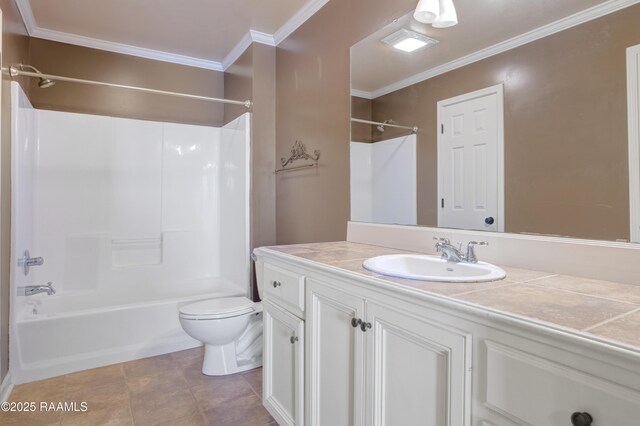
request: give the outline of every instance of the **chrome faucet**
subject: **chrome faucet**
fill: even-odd
[[[48,281],[47,285],[37,285],[18,287],[18,295],[29,296],[41,293],[47,293],[47,295],[52,295],[56,293],[55,289],[53,287],[53,283]]]
[[[462,252],[461,247],[457,248],[451,244],[449,239],[445,238],[435,237],[433,238],[438,241],[435,246],[437,253],[441,253],[443,259],[448,261],[457,263],[461,262],[470,263],[477,263],[478,261],[474,248],[476,245],[485,246],[489,246],[488,242],[470,241],[467,245],[466,255]]]

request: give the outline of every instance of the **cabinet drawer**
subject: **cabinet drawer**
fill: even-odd
[[[575,412],[586,412],[593,416],[593,425],[638,426],[640,417],[640,393],[598,377],[555,362],[551,360],[491,341],[485,341],[487,350],[486,389],[486,406],[520,425],[561,426],[571,425],[571,415]]]
[[[265,262],[263,273],[263,284],[265,297],[272,302],[281,306],[301,318],[304,318],[304,304],[305,276],[273,265]]]

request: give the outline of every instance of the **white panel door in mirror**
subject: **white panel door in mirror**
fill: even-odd
[[[489,91],[481,93],[476,92],[440,102],[438,107],[440,126],[438,153],[439,211],[437,226],[451,228],[496,231],[503,229],[502,223],[504,219],[500,211],[499,162],[501,145],[499,141],[500,110],[496,92]]]

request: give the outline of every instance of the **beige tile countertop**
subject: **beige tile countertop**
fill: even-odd
[[[367,276],[477,305],[483,307],[568,328],[609,340],[640,348],[640,285],[623,284],[507,267],[501,267],[508,273],[504,280],[481,283],[454,283],[419,281],[383,276],[364,269],[361,262],[373,256],[411,252],[383,247],[347,242],[330,242],[266,247],[272,250]]]

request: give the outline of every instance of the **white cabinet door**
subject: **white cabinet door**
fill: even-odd
[[[318,426],[363,425],[363,355],[364,333],[357,327],[352,326],[352,319],[364,319],[364,299],[338,290],[313,279],[308,279],[307,284],[306,314],[307,356],[307,402],[308,424]]]
[[[265,300],[263,304],[264,338],[263,371],[264,376],[263,395],[263,404],[280,425],[303,425],[304,419],[304,321],[288,313]]]
[[[366,425],[458,426],[470,425],[470,410],[471,336],[465,333],[409,313],[395,302],[384,305],[367,300],[367,323],[372,325],[366,333],[366,353],[367,357],[366,386]]]

